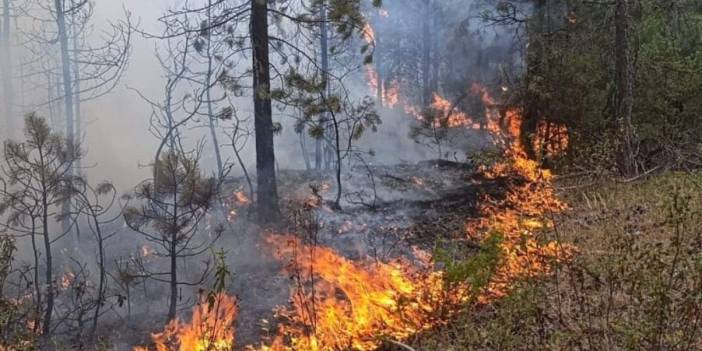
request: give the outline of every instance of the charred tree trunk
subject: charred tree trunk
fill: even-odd
[[[615,68],[617,93],[616,104],[616,121],[622,138],[621,155],[621,165],[623,173],[627,175],[632,175],[637,172],[636,157],[634,146],[634,131],[632,123],[632,116],[634,100],[634,73],[630,47],[631,18],[630,17],[630,4],[629,0],[616,0],[615,17]]]
[[[170,322],[176,317],[177,305],[178,287],[177,272],[177,257],[178,259],[177,250],[177,233],[174,233],[171,238],[170,257],[170,291],[169,306],[168,317],[166,323]]]
[[[2,33],[0,40],[0,71],[3,82],[4,112],[5,124],[5,136],[9,138],[13,136],[14,131],[13,118],[13,87],[11,53],[10,32],[10,17],[11,7],[10,0],[3,0]]]
[[[250,26],[253,54],[253,90],[255,126],[257,173],[257,199],[256,199],[258,218],[260,222],[277,222],[280,216],[275,169],[274,134],[272,116],[269,51],[268,18],[268,0],[251,0],[251,22]]]

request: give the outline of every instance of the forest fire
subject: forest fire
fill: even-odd
[[[635,2],[615,0],[590,7],[575,1],[462,1],[397,0],[289,1],[44,1],[2,0],[0,8],[0,351],[71,349],[153,351],[409,351],[546,349],[702,349],[702,271],[698,213],[702,213],[702,189],[696,186],[702,176],[702,44],[701,0]]]
[[[555,242],[540,243],[535,236],[536,230],[553,225],[545,218],[550,213],[562,211],[568,207],[557,199],[550,184],[551,175],[536,162],[527,158],[520,141],[521,117],[517,109],[508,110],[504,116],[500,115],[487,91],[478,87],[474,90],[481,93],[486,106],[489,130],[494,132],[495,140],[506,146],[505,161],[483,171],[487,176],[523,177],[523,185],[511,185],[505,200],[499,201],[489,197],[484,197],[480,210],[482,217],[478,222],[466,225],[467,235],[484,242],[492,233],[500,233],[500,260],[487,289],[472,296],[470,287],[465,284],[447,285],[442,271],[432,271],[431,255],[424,254],[423,264],[416,266],[405,260],[382,263],[371,261],[350,261],[329,248],[306,245],[297,237],[290,235],[276,235],[268,237],[267,242],[276,250],[278,259],[287,262],[286,272],[297,279],[290,298],[291,307],[282,307],[276,312],[282,321],[277,335],[268,346],[262,346],[260,350],[273,351],[286,350],[337,350],[342,349],[375,350],[383,343],[376,336],[381,335],[392,340],[403,340],[419,332],[442,324],[466,302],[472,297],[480,303],[487,303],[508,293],[515,280],[550,273],[554,264],[568,259],[574,249]],[[448,106],[437,96],[437,106]],[[463,121],[471,121],[467,115],[458,113]],[[475,128],[474,124],[462,122],[469,128]]]
[[[151,350],[158,351],[230,351],[234,346],[235,334],[234,325],[238,312],[237,300],[223,293],[215,295],[201,298],[200,302],[194,308],[190,323],[184,323],[176,319],[167,324],[163,332],[152,334],[153,348],[145,347],[135,347],[133,351],[147,351]]]
[[[515,280],[548,274],[556,263],[569,259],[575,249],[552,241],[544,243],[535,237],[540,229],[553,227],[548,215],[565,210],[567,206],[558,200],[551,185],[551,173],[534,160],[528,158],[521,141],[522,118],[519,109],[499,110],[485,88],[474,84],[471,93],[480,94],[486,109],[486,130],[491,133],[496,144],[504,148],[504,160],[479,171],[487,178],[520,179],[509,183],[505,198],[499,200],[486,195],[479,203],[480,219],[466,223],[466,235],[479,242],[487,241],[495,234],[499,235],[499,260],[487,287],[474,291],[465,283],[447,284],[444,271],[435,271],[431,255],[423,252],[416,255],[419,265],[407,259],[398,259],[385,263],[370,259],[350,260],[328,247],[307,244],[295,235],[270,235],[265,239],[278,261],[286,263],[285,271],[293,280],[289,306],[278,307],[276,314],[280,322],[274,336],[259,346],[249,346],[248,350],[277,351],[308,350],[330,351],[343,349],[374,350],[383,345],[380,334],[388,340],[402,341],[422,331],[442,325],[469,300],[485,304],[508,294]],[[223,350],[233,345],[233,322],[236,315],[236,301],[224,295],[219,295],[216,302],[222,305],[213,309],[205,299],[195,309],[191,324],[184,324],[176,320],[168,324],[164,332],[152,335],[157,350]],[[455,114],[454,125],[474,129],[480,128],[468,115],[457,110],[448,101],[435,94],[435,108]],[[246,198],[235,194],[234,203],[246,203]],[[550,150],[561,150],[566,146],[553,144]],[[562,135],[561,142],[567,144],[567,135]]]
[[[285,271],[299,279],[291,294],[291,307],[280,308],[276,313],[284,322],[279,328],[278,334],[269,346],[262,346],[260,350],[272,351],[291,350],[338,350],[342,349],[371,350],[378,348],[382,343],[377,336],[383,335],[394,340],[402,340],[420,331],[436,325],[443,320],[441,314],[445,306],[454,306],[464,301],[466,295],[457,290],[450,293],[443,288],[442,272],[433,272],[429,267],[430,262],[426,262],[418,268],[400,260],[389,263],[367,261],[357,262],[344,258],[329,248],[306,245],[297,237],[290,235],[271,235],[266,241],[275,249],[277,258],[288,263]]]

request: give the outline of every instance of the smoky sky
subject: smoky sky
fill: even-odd
[[[132,49],[127,70],[119,83],[111,93],[82,104],[83,128],[82,144],[87,153],[84,165],[91,182],[111,180],[121,192],[128,191],[135,185],[149,176],[149,167],[159,141],[148,131],[152,112],[151,106],[140,98],[136,91],[155,101],[162,101],[165,82],[164,74],[154,52],[162,43],[157,39],[150,39],[135,33],[132,38]],[[94,29],[89,41],[99,41],[103,31],[109,28],[108,23],[124,20],[126,11],[131,13],[131,21],[144,32],[159,33],[164,29],[158,20],[167,10],[180,8],[185,2],[181,0],[95,0],[92,22]],[[425,157],[428,152],[408,139],[409,123],[400,111],[382,110],[381,117],[384,121],[376,135],[369,138],[368,149],[373,148],[377,155],[372,163],[395,163]],[[299,141],[287,114],[274,110],[274,119],[282,123],[284,128],[283,134],[275,138],[278,168],[304,168]],[[188,125],[184,132],[192,146],[199,140],[205,141],[202,163],[205,172],[214,172],[215,162],[206,130],[201,125]],[[250,91],[242,96],[230,100],[239,117],[250,120],[252,113]],[[253,170],[254,164],[253,139],[250,139],[243,153],[245,164]],[[224,158],[233,161],[234,156],[223,131],[220,131],[220,143]],[[411,16],[400,2],[395,1],[392,16]],[[33,110],[46,114],[42,107],[36,108],[28,105],[20,111],[14,111],[18,117]],[[370,94],[362,82],[353,87],[362,95]],[[190,0],[189,5],[194,6],[206,0]],[[240,173],[237,166],[232,171],[234,175]],[[248,64],[248,60],[241,60],[242,65]],[[23,91],[26,96],[34,92]],[[462,13],[467,6],[460,6]]]

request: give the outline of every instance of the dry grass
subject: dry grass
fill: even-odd
[[[669,174],[631,184],[601,183],[584,189],[570,190],[560,195],[571,204],[572,210],[555,219],[556,228],[540,233],[545,239],[557,239],[577,245],[578,253],[572,261],[562,265],[550,277],[517,282],[517,287],[510,296],[487,306],[472,307],[453,323],[430,334],[419,336],[413,345],[419,350],[699,350],[702,346],[702,174]]]

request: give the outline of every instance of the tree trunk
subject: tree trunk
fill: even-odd
[[[380,33],[376,32],[374,39],[373,64],[374,65],[377,78],[377,83],[376,96],[379,107],[383,107],[385,102],[384,99],[385,95],[384,76],[384,71],[381,65],[382,61],[380,61],[381,40]]]
[[[0,39],[0,72],[3,83],[4,111],[5,127],[5,136],[10,139],[15,131],[13,121],[13,84],[12,71],[10,33],[10,13],[11,9],[10,0],[3,0],[2,35]]]
[[[69,54],[69,44],[67,28],[64,10],[64,0],[55,0],[55,4],[56,18],[58,30],[58,37],[60,45],[62,73],[62,79],[64,103],[66,127],[66,138],[71,142],[75,142],[74,129],[74,108],[72,80],[71,60]],[[62,213],[69,213],[72,202],[70,197],[62,206]],[[64,234],[70,230],[70,224],[67,218],[62,221],[62,227]],[[73,174],[72,166],[69,170],[68,174]]]
[[[73,71],[74,95],[75,131],[75,135],[78,141],[80,141],[82,137],[82,127],[81,104],[80,89],[81,91],[80,82],[80,67],[78,55],[79,47],[79,39],[80,33],[78,32],[79,26],[74,22],[71,27],[73,44],[73,58],[72,67]],[[76,162],[76,167],[80,172],[81,166],[81,159],[79,158]]]
[[[250,26],[253,52],[252,58],[253,76],[253,92],[255,123],[256,155],[257,167],[257,199],[256,199],[258,218],[260,222],[277,222],[280,216],[275,169],[274,134],[272,116],[270,77],[268,22],[268,0],[251,0],[251,22]]]
[[[211,93],[212,83],[213,57],[212,48],[211,31],[208,31],[207,38],[207,53],[208,67],[207,69],[205,86],[206,92],[207,106],[209,121],[209,127],[216,159],[218,173],[217,178],[221,183],[221,179],[224,175],[224,169],[220,147],[215,127],[215,117]],[[211,13],[212,1],[208,0],[207,17],[210,24],[212,21],[212,17]]]
[[[98,216],[91,207],[91,215],[93,218],[93,223],[97,238],[98,246],[98,253],[99,277],[97,303],[95,307],[91,329],[89,334],[92,339],[94,339],[96,334],[97,326],[102,306],[105,301],[106,268],[104,248],[104,240],[101,227],[101,224],[98,219]]]
[[[169,309],[167,323],[171,321],[176,318],[177,302],[178,291],[177,270],[177,233],[172,235],[171,241],[170,254],[170,290]]]
[[[430,0],[425,0],[424,5],[424,14],[422,22],[422,85],[423,107],[428,108],[431,103],[432,98],[432,94],[430,78],[431,78],[430,72],[431,68],[431,50],[432,46],[431,39],[430,17],[429,13],[431,5]]]
[[[66,125],[66,138],[71,141],[75,141],[74,135],[74,117],[73,86],[72,88],[73,79],[71,73],[71,60],[69,54],[69,44],[67,28],[64,10],[64,0],[55,0],[55,6],[58,31],[58,37],[60,45],[61,56],[62,74],[63,93]]]
[[[322,73],[322,78],[326,85],[324,95],[327,96],[326,91],[328,91],[329,77],[328,42],[327,16],[326,1],[322,1],[321,6],[320,40],[321,63]],[[317,138],[315,141],[315,169],[320,170],[322,167],[324,157],[323,148],[323,138]],[[319,120],[320,128],[326,131],[326,126],[328,119],[328,113],[325,112],[321,115]]]
[[[53,266],[51,245],[51,241],[49,235],[49,216],[48,191],[45,187],[42,192],[42,225],[45,254],[45,280],[47,285],[46,300],[46,309],[44,315],[42,333],[42,337],[46,338],[50,338],[52,314],[53,314],[54,300],[53,271]],[[46,183],[42,178],[43,187]],[[44,162],[42,158],[42,167]]]
[[[32,232],[30,236],[34,262],[33,272],[35,300],[36,304],[35,309],[37,316],[41,315],[42,303],[42,292],[40,284],[39,265],[40,267],[39,256],[39,250],[36,237],[37,235],[36,218],[32,216]],[[32,329],[33,332],[39,332],[39,328],[44,326],[39,323],[35,323]]]
[[[630,30],[631,22],[629,11],[630,5],[629,0],[616,0],[615,17],[615,65],[617,94],[616,105],[616,118],[618,126],[622,139],[622,147],[621,151],[622,163],[622,171],[627,175],[634,175],[637,171],[634,146],[634,132],[632,122],[632,116],[634,100],[633,89],[634,91],[634,80],[633,63],[631,58],[630,43]]]

